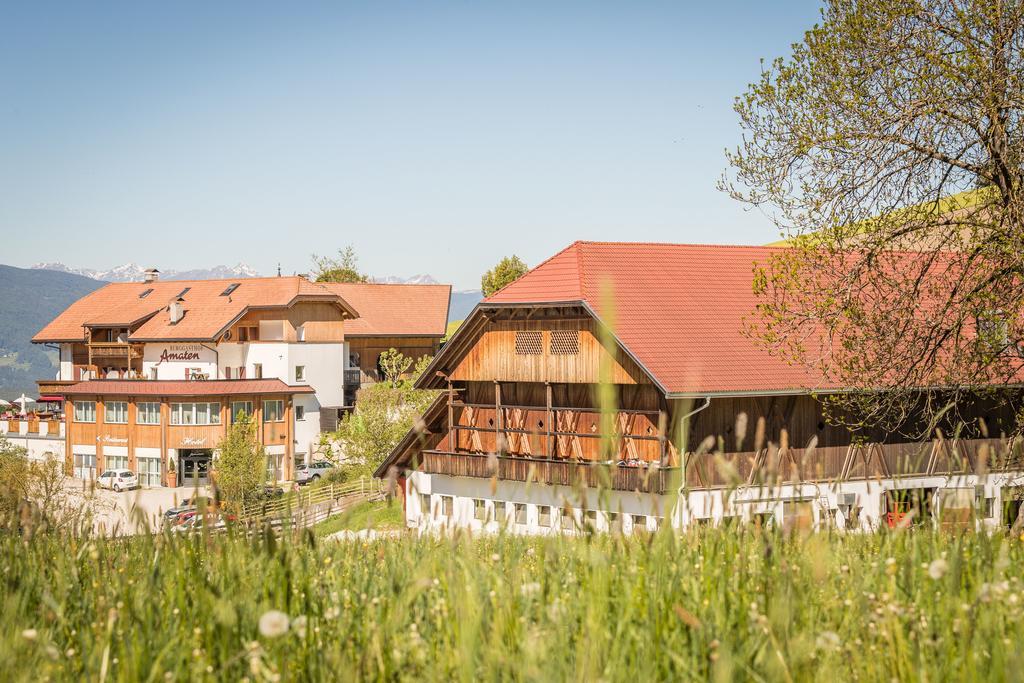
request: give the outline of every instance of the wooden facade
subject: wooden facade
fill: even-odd
[[[432,357],[438,354],[441,338],[434,336],[350,336],[346,338],[349,349],[349,355],[353,365],[360,369],[360,384],[370,384],[384,380],[377,364],[381,354],[393,348],[415,361],[424,356]]]
[[[273,308],[255,308],[249,311],[229,329],[228,341],[238,341],[244,339],[251,343],[266,341],[294,343],[299,341],[299,329],[302,329],[302,342],[332,342],[339,343],[344,341],[344,313],[333,303],[304,301],[295,303],[287,309]],[[263,340],[259,338],[258,331],[255,338],[249,333],[242,335],[242,328],[259,330],[260,322],[281,323],[282,336],[278,339]]]
[[[283,448],[284,480],[293,478],[293,397],[288,394],[233,394],[225,396],[151,396],[76,395],[69,397],[65,417],[65,437],[66,471],[71,475],[75,454],[94,447],[96,475],[108,467],[108,454],[113,449],[127,449],[127,469],[138,472],[136,449],[159,449],[162,485],[167,485],[168,451],[215,450],[226,435],[232,420],[231,409],[233,403],[247,402],[252,404],[254,421],[263,445]],[[179,403],[210,403],[218,405],[219,424],[171,424],[171,406]],[[144,403],[159,403],[159,424],[143,424],[139,422],[139,405]],[[123,402],[127,404],[127,419],[123,422],[107,422],[106,407],[109,402]],[[90,402],[95,404],[95,418],[92,422],[75,420],[75,402]],[[270,401],[281,401],[283,408],[282,419],[273,421],[265,419],[264,404]]]
[[[866,429],[854,432],[828,418],[824,405],[810,393],[671,400],[622,349],[602,345],[597,322],[577,308],[521,306],[481,312],[466,323],[471,328],[445,348],[420,387],[438,389],[441,394],[425,415],[426,433],[404,440],[377,474],[383,476],[388,465],[403,462],[426,473],[554,484],[608,485],[611,489],[666,493],[679,486],[702,489],[744,485],[842,481],[1022,469],[1019,443],[1010,448],[997,437],[1012,430],[1016,407],[982,398],[960,409],[958,433],[948,424],[940,440],[921,439],[922,425],[905,425],[906,437],[897,430]]]

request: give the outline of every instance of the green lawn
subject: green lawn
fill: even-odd
[[[356,505],[351,509],[329,518],[314,527],[315,536],[322,537],[344,530],[358,531],[364,529],[373,529],[379,531],[401,529],[405,528],[404,516],[400,501],[369,501]]]
[[[323,543],[314,535],[161,536],[111,540],[8,533],[0,535],[0,655],[7,681],[307,680],[756,681],[1020,680],[1024,665],[1024,543],[1003,534],[942,534],[919,530],[864,535],[793,537],[741,528],[633,537],[482,538],[405,536],[369,542]]]

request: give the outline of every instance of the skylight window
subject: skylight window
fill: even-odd
[[[139,299],[143,299],[145,298],[155,290],[152,288],[148,288],[139,294],[138,297]]]
[[[190,291],[191,287],[186,287],[174,298],[179,299],[183,297]]]
[[[233,283],[227,287],[221,294],[221,296],[228,296],[234,292],[240,285],[240,283]]]

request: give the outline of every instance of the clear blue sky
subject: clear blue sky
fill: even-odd
[[[255,3],[3,3],[0,25],[0,263],[22,266],[45,260],[102,268],[129,261],[176,269],[246,262],[264,273],[308,271],[311,255],[353,244],[364,269],[375,275],[429,273],[460,288],[478,285],[480,273],[505,254],[516,253],[533,265],[575,239],[763,243],[778,237],[764,216],[746,211],[714,188],[725,165],[723,150],[740,139],[732,101],[760,71],[759,59],[784,54],[818,18],[818,3],[806,0],[771,2],[477,2]]]

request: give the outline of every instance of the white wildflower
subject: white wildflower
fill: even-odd
[[[841,645],[841,640],[839,635],[833,631],[824,631],[817,636],[815,643],[817,649],[822,650],[830,651],[839,649]]]
[[[287,614],[277,610],[269,610],[260,617],[258,626],[260,634],[269,638],[279,637],[288,631],[289,627],[289,618]]]
[[[520,591],[523,596],[529,596],[540,592],[541,586],[538,582],[530,582],[522,585]]]
[[[937,558],[928,565],[928,575],[934,580],[940,580],[948,570],[949,566],[947,561],[941,558]]]
[[[26,639],[31,641],[36,639],[38,635],[36,629],[29,628],[22,631],[22,637]]]
[[[305,638],[306,634],[308,621],[306,616],[301,615],[292,620],[291,626],[298,636],[300,638]]]

